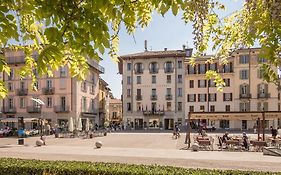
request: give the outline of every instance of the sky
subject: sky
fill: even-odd
[[[149,26],[144,29],[138,28],[137,29],[133,36],[127,34],[125,28],[121,27],[119,38],[120,40],[119,51],[119,55],[132,54],[130,53],[143,52],[144,50],[144,41],[147,40],[148,44],[148,50],[154,50],[152,51],[163,50],[165,47],[169,50],[177,50],[182,49],[182,45],[186,45],[191,48],[193,47],[193,36],[192,34],[193,28],[191,24],[185,24],[181,17],[181,13],[175,16],[170,12],[163,17],[157,13],[153,13],[152,20],[149,25]],[[105,73],[101,77],[108,83],[111,90],[115,98],[121,98],[122,91],[122,87],[121,82],[122,78],[120,74],[118,74],[118,64],[112,60],[110,58],[108,55],[104,55],[103,59],[100,63],[105,69]],[[227,10],[217,12],[221,18],[227,16],[233,12],[242,8],[243,0],[220,0],[225,6]]]

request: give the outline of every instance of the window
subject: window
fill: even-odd
[[[141,76],[137,76],[137,84],[141,84]]]
[[[25,89],[25,82],[21,81],[20,84],[20,89],[23,90]]]
[[[47,106],[48,108],[52,107],[52,98],[51,97],[47,97]]]
[[[196,74],[196,66],[193,67],[192,65],[188,65],[187,68],[188,74]]]
[[[206,102],[206,98],[207,94],[198,94],[198,102]]]
[[[152,75],[152,84],[156,84],[156,75]]]
[[[127,76],[127,83],[128,85],[131,84],[131,77],[129,76]]]
[[[260,67],[257,71],[257,75],[259,79],[262,79],[263,77],[264,72]]]
[[[182,102],[178,102],[178,111],[182,111]]]
[[[167,83],[171,83],[171,75],[167,75]]]
[[[155,74],[158,73],[158,63],[157,62],[153,62],[149,64],[149,70],[151,74]]]
[[[249,62],[249,55],[240,55],[239,58],[239,63],[242,64],[248,64]]]
[[[205,74],[206,72],[206,64],[200,64],[198,65],[199,69],[199,74]]]
[[[217,94],[215,93],[210,93],[209,96],[209,101],[214,102],[216,101]]]
[[[215,87],[216,86],[214,80],[215,79],[212,79],[208,81],[209,85],[209,87]]]
[[[258,63],[266,63],[267,61],[267,59],[259,57],[258,58]]]
[[[127,97],[131,97],[131,89],[127,89]]]
[[[37,81],[36,80],[33,84],[33,90],[35,90],[35,91],[39,89],[39,82]]]
[[[127,111],[131,111],[131,103],[127,103]]]
[[[164,65],[165,73],[172,73],[173,71],[173,63],[169,61],[168,63],[167,61]]]
[[[13,84],[14,83],[10,82],[8,84],[8,91],[13,91]]]
[[[182,75],[178,75],[178,83],[182,83],[183,79],[182,80]]]
[[[205,106],[203,105],[200,106],[200,111],[204,112],[205,110]]]
[[[240,79],[248,79],[249,74],[248,70],[240,70]]]
[[[183,96],[182,89],[183,88],[178,88],[178,97],[182,97]]]
[[[117,118],[117,112],[112,112],[112,118],[115,119]]]
[[[250,106],[249,102],[241,102],[240,105],[240,111],[250,111]]]
[[[67,76],[66,71],[66,67],[60,67],[60,77],[66,77]]]
[[[171,102],[167,102],[167,111],[171,111],[171,110],[172,104],[171,106],[172,103]]]
[[[194,112],[194,106],[189,106],[189,112]]]
[[[167,88],[166,91],[166,95],[171,95],[171,88]]]
[[[210,111],[213,112],[215,112],[215,105],[211,105],[210,107]]]
[[[141,102],[137,102],[136,104],[137,108],[137,111],[141,111],[142,109],[142,107]]]
[[[20,98],[20,106],[19,104],[20,108],[25,108],[25,98]]]
[[[229,120],[220,120],[220,128],[229,128]]]
[[[87,85],[86,81],[83,81],[81,84],[81,90],[85,92],[87,91]]]
[[[228,112],[230,111],[230,105],[226,105],[225,107],[225,111]]]
[[[223,93],[223,101],[232,101],[232,93]]]
[[[198,80],[198,88],[205,88],[206,86],[206,81],[208,80]]]
[[[156,89],[152,89],[152,95],[155,96],[156,96]]]
[[[223,65],[223,73],[228,73],[233,72],[233,63],[231,62],[227,63],[229,64]]]
[[[47,88],[52,88],[52,80],[48,79],[46,82],[47,86]]]
[[[257,111],[268,111],[268,102],[258,102],[257,105]]]
[[[190,88],[194,88],[194,80],[189,80],[189,86]]]
[[[225,87],[230,87],[230,79],[229,78],[227,79],[223,79],[225,83]]]
[[[212,63],[214,64],[209,64],[209,70],[217,71],[217,63]]]
[[[241,85],[240,86],[240,94],[248,94],[249,92],[249,85],[247,84],[243,84]]]
[[[93,99],[91,99],[91,105],[90,103],[91,107],[91,111],[94,112],[95,110],[95,100]]]
[[[135,66],[134,70],[135,68],[135,73],[138,74],[142,74],[143,72],[143,64],[141,63],[136,63]]]
[[[196,94],[187,94],[187,101],[190,102],[196,102]]]
[[[10,69],[10,75],[8,75],[8,80],[12,80],[14,77],[14,69]]]
[[[13,103],[13,99],[11,98],[9,98],[8,101],[8,109],[12,109],[14,107]]]
[[[130,71],[131,69],[131,63],[127,63],[127,71]]]
[[[87,112],[87,101],[86,97],[82,97],[81,101],[82,99],[82,112]]]
[[[182,69],[182,61],[178,61],[178,68],[181,69]]]

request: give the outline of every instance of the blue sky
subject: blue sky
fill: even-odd
[[[171,12],[170,12],[163,17],[155,12],[153,15],[152,20],[148,27],[143,30],[143,29],[138,28],[133,36],[127,34],[124,27],[121,28],[120,33],[120,42],[119,55],[121,55],[144,51],[144,40],[148,40],[148,50],[163,50],[164,48],[168,48],[168,50],[178,49],[182,49],[183,44],[187,45],[192,48],[193,46],[193,37],[192,33],[193,29],[191,24],[185,24],[181,17],[180,13],[177,17],[173,16]],[[110,59],[109,55],[104,55],[103,59],[100,63],[105,69],[105,74],[100,76],[108,83],[111,90],[115,98],[121,98],[122,91],[121,80],[121,75],[117,74],[118,72],[118,64]],[[226,6],[226,10],[218,12],[221,18],[226,16],[237,10],[241,9],[243,4],[243,0],[220,0]]]

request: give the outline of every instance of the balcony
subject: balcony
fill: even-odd
[[[142,95],[136,95],[136,100],[138,101],[142,100]]]
[[[157,74],[158,73],[158,69],[154,68],[156,69],[151,69],[149,70],[150,74]]]
[[[53,87],[46,87],[48,88],[43,88],[42,90],[44,95],[53,95],[55,92],[55,88]]]
[[[149,116],[150,115],[157,115],[161,116],[165,114],[165,111],[163,110],[144,110],[143,113],[143,115]]]
[[[28,89],[24,88],[25,89],[17,89],[17,95],[20,96],[26,96],[28,93]]]
[[[70,112],[70,107],[68,106],[57,105],[59,106],[54,106],[54,112],[59,113],[65,113]]]
[[[15,107],[5,106],[6,107],[2,108],[2,112],[7,114],[10,113],[11,114],[12,113],[16,113],[16,108]]]
[[[171,67],[166,68],[164,69],[165,73],[173,73],[174,69]]]
[[[172,100],[172,95],[171,94],[167,94],[166,96],[166,100]]]
[[[97,63],[97,61],[93,59],[89,59],[87,60],[89,65],[97,70],[102,74],[104,74],[105,70],[104,67],[103,67]]]
[[[135,74],[143,74],[143,69],[142,68],[139,68],[135,69]]]
[[[153,101],[157,100],[157,95],[151,95],[151,100],[155,100]]]
[[[30,113],[41,113],[41,110],[40,106],[28,106],[27,108],[27,112]]]
[[[246,93],[248,94],[240,94],[239,98],[240,96],[240,99],[248,99],[252,97],[250,93]]]
[[[85,117],[97,117],[99,110],[97,109],[92,109],[84,110],[82,109],[81,115]]]
[[[270,98],[270,93],[258,93],[257,96],[257,98]]]

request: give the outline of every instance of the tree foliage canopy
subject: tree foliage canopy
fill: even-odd
[[[269,64],[276,66],[281,65],[277,56],[280,52],[280,35],[281,31],[280,22],[280,15],[281,9],[280,0],[250,0],[246,1],[244,7],[230,16],[222,20],[215,14],[216,9],[222,9],[225,7],[215,0],[95,0],[2,0],[0,4],[0,45],[1,49],[8,47],[15,49],[22,49],[26,55],[26,62],[25,66],[21,71],[21,77],[31,76],[34,80],[33,68],[37,68],[39,75],[52,74],[52,70],[56,70],[61,66],[68,66],[70,70],[71,75],[83,79],[88,67],[87,62],[87,58],[98,59],[108,50],[113,60],[117,60],[118,46],[119,40],[118,33],[120,29],[120,25],[123,23],[128,33],[133,34],[137,26],[145,27],[150,23],[152,12],[156,11],[164,16],[170,9],[175,16],[179,11],[183,11],[182,19],[186,22],[192,22],[194,30],[194,43],[197,53],[195,57],[206,51],[210,40],[214,42],[213,50],[216,50],[215,58],[220,59],[225,63],[230,51],[242,46],[251,47],[257,40],[262,46],[261,54],[269,60]],[[266,71],[265,78],[269,81],[276,81],[276,75],[271,66],[265,64],[263,67]],[[216,72],[208,72],[207,77],[215,77],[218,87],[223,86],[223,81]],[[9,67],[6,63],[2,54],[0,61],[0,71],[9,73]],[[4,97],[6,92],[3,81],[0,85],[0,96]],[[39,55],[38,59],[34,60],[31,55],[33,50],[37,51]],[[17,45],[10,45],[11,41],[16,41]]]

